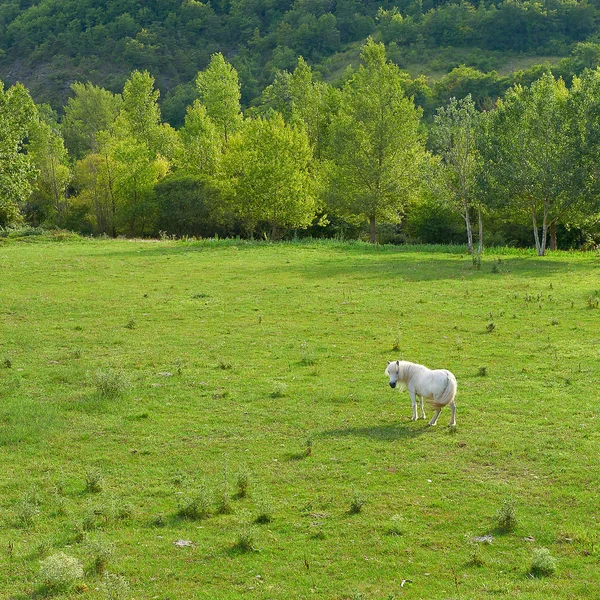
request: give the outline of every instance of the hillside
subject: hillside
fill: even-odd
[[[155,76],[162,95],[165,118],[176,123],[195,93],[191,83],[198,71],[206,67],[212,53],[220,51],[229,59],[240,75],[244,105],[252,102],[280,69],[293,69],[299,54],[328,81],[339,79],[355,54],[357,45],[369,35],[385,42],[391,59],[414,74],[426,73],[438,77],[463,63],[484,72],[509,69],[527,57],[529,65],[546,60],[538,57],[552,56],[554,61],[568,56],[577,43],[598,41],[599,1],[576,1],[455,3],[435,0],[399,0],[392,2],[345,0],[213,0],[205,3],[194,0],[130,0],[103,2],[96,0],[0,0],[0,79],[9,85],[19,80],[29,88],[36,102],[49,102],[57,109],[64,105],[73,81],[89,81],[118,92],[132,69],[147,69]]]

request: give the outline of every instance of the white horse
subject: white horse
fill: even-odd
[[[457,382],[455,376],[449,371],[444,369],[436,370],[431,370],[424,366],[406,361],[395,361],[388,363],[385,373],[390,378],[389,385],[394,389],[399,381],[402,387],[407,389],[412,400],[413,421],[418,420],[417,407],[417,397],[420,401],[422,419],[426,418],[423,406],[423,399],[427,399],[428,403],[435,409],[435,413],[427,426],[435,426],[443,406],[449,405],[451,412],[450,426],[456,426],[456,409],[454,400],[457,392]]]

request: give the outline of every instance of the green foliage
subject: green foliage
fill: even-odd
[[[17,84],[5,91],[2,81],[0,81],[0,228],[20,221],[19,203],[26,201],[31,191],[31,185],[30,180],[35,173],[30,157],[23,152],[24,141],[35,120],[36,113],[34,104],[27,90],[22,85]]]
[[[313,189],[313,178],[309,168],[312,154],[307,135],[303,127],[286,125],[281,115],[276,114],[269,118],[252,118],[246,120],[242,129],[231,138],[223,162],[225,193],[229,200],[232,211],[243,221],[251,238],[260,222],[266,222],[269,227],[269,237],[277,240],[286,229],[307,227],[315,218],[317,207]]]
[[[418,193],[420,169],[425,157],[423,137],[419,129],[420,112],[404,94],[401,75],[397,67],[385,59],[385,47],[369,39],[363,48],[361,56],[363,63],[344,86],[340,107],[331,124],[331,142],[328,151],[328,198],[330,207],[336,211],[365,218],[370,222],[370,242],[376,242],[376,220],[398,221],[405,204]]]
[[[537,577],[551,576],[555,573],[557,566],[556,560],[547,548],[536,548],[533,553],[530,570],[531,574]]]
[[[79,560],[61,551],[41,561],[39,577],[42,584],[52,589],[67,589],[73,586],[73,584],[82,579],[84,574],[83,569]]]

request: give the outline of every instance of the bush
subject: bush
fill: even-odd
[[[499,531],[510,532],[515,529],[518,521],[516,513],[516,502],[512,499],[506,499],[496,514],[496,520]]]
[[[84,574],[83,568],[79,560],[62,552],[57,552],[41,562],[40,571],[40,578],[43,584],[51,588],[68,588],[77,581],[83,578]]]
[[[531,574],[537,577],[552,575],[556,570],[556,560],[551,555],[547,548],[536,548],[533,553],[532,561],[530,570]]]
[[[117,397],[123,394],[130,385],[128,378],[123,371],[116,369],[108,369],[106,370],[97,370],[93,376],[93,382],[99,394],[104,397],[111,398]]]

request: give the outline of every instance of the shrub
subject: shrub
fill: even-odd
[[[404,534],[403,519],[401,515],[396,514],[391,517],[390,522],[387,528],[387,534],[393,536],[400,536]]]
[[[119,575],[108,573],[104,573],[100,587],[100,589],[108,600],[125,600],[128,596],[130,588],[126,579]]]
[[[108,369],[106,370],[97,370],[93,376],[93,383],[97,389],[98,393],[103,397],[112,398],[122,395],[131,384],[123,371],[116,369]]]
[[[237,498],[243,498],[247,497],[249,493],[250,481],[250,474],[247,469],[243,468],[237,473],[236,478]]]
[[[366,498],[361,493],[356,491],[353,495],[350,505],[349,514],[357,514],[361,512],[366,502]]]
[[[556,570],[556,560],[551,555],[547,548],[536,548],[533,553],[531,566],[530,570],[531,574],[537,577],[552,575]]]
[[[62,552],[59,552],[52,555],[41,562],[40,569],[40,578],[43,584],[51,588],[66,588],[71,586],[78,580],[82,579],[84,574],[83,568],[79,560]]]
[[[243,553],[252,551],[256,550],[256,531],[253,527],[249,526],[245,526],[239,531],[236,542],[234,545],[234,549],[238,551]]]
[[[102,473],[100,469],[95,467],[91,467],[86,471],[85,480],[86,485],[85,490],[89,493],[98,493],[102,491],[104,483],[104,478]]]
[[[102,539],[95,539],[87,542],[87,550],[91,557],[91,571],[98,575],[100,575],[104,573],[108,564],[115,558],[115,550],[114,545]]]
[[[199,489],[199,493],[193,496],[188,496],[181,499],[178,512],[178,515],[183,518],[191,520],[200,520],[210,516],[211,508],[208,491],[204,485]]]
[[[518,521],[516,513],[516,502],[512,499],[506,499],[496,514],[496,522],[499,530],[505,532],[510,532],[515,529]]]

